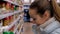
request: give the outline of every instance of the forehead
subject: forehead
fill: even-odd
[[[29,13],[31,17],[32,17],[36,16],[37,12],[37,10],[35,9],[29,9]]]

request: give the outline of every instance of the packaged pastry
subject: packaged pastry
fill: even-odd
[[[13,22],[13,16],[9,16],[9,21],[10,23]]]
[[[2,4],[2,10],[1,8],[2,14],[6,14],[7,13],[6,10],[6,6],[5,5],[7,4],[3,3]]]
[[[12,3],[10,8],[11,10],[11,12],[14,12],[14,5]]]
[[[10,8],[11,4],[10,3],[6,3],[6,9],[8,14],[10,12]]]
[[[9,25],[9,17],[7,17],[3,19],[3,23],[4,21],[3,26]]]

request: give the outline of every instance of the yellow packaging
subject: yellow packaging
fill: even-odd
[[[7,17],[3,19],[4,21],[3,26],[9,25],[9,17]]]

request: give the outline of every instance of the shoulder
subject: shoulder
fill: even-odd
[[[59,27],[54,30],[51,34],[60,34],[60,26],[60,22],[57,21],[55,22],[59,24],[56,25],[59,25]]]
[[[57,21],[55,21],[53,22],[47,26],[44,30],[45,32],[50,33],[54,31],[60,27],[60,23]]]
[[[60,34],[60,28],[59,28],[55,30],[50,34]]]

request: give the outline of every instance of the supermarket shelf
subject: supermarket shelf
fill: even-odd
[[[10,24],[11,25],[1,27],[1,29],[5,29],[9,30],[13,25],[17,23],[17,22],[20,18],[20,16],[15,20]]]
[[[19,17],[15,20],[13,20],[15,21],[11,23],[13,24],[6,26],[0,27],[1,30],[4,31],[2,30],[6,31],[7,30],[8,31],[13,25],[17,23],[17,21],[21,18]]]
[[[24,23],[20,23],[24,20],[21,18],[20,22],[14,30],[14,34],[15,33],[20,25],[21,24],[22,25]],[[22,13],[20,16],[22,17]],[[22,26],[21,25],[21,27],[22,27]]]
[[[14,30],[14,34],[15,33],[20,25],[20,22]]]
[[[0,15],[0,19],[2,19],[9,16],[13,15],[15,13],[9,13],[5,14],[2,14]]]
[[[7,26],[0,27],[0,30],[2,31],[5,30],[3,31],[8,31],[13,25],[17,23],[17,22],[20,18],[19,16],[17,19],[12,22],[13,23]]]
[[[21,13],[23,11],[15,11],[14,14]]]
[[[15,20],[13,20],[15,21],[10,24],[12,25],[9,25],[8,30],[13,26],[14,26],[14,23],[15,25],[20,18],[20,16]]]
[[[23,24],[22,24],[20,29],[18,33],[19,34],[21,33],[21,29],[23,28]]]
[[[15,14],[18,13],[20,13],[20,11],[17,11],[13,13],[2,14],[0,15],[0,19],[2,19]]]
[[[10,3],[14,3],[12,1],[8,0],[3,0],[8,2]]]
[[[15,2],[10,1],[12,0],[3,0],[5,1],[15,5],[16,5],[20,6]]]
[[[13,25],[17,23],[17,21],[21,18],[19,17],[23,14],[19,15],[17,19],[13,21],[10,25],[1,27],[0,28],[0,29],[4,30],[3,29],[9,30]]]

